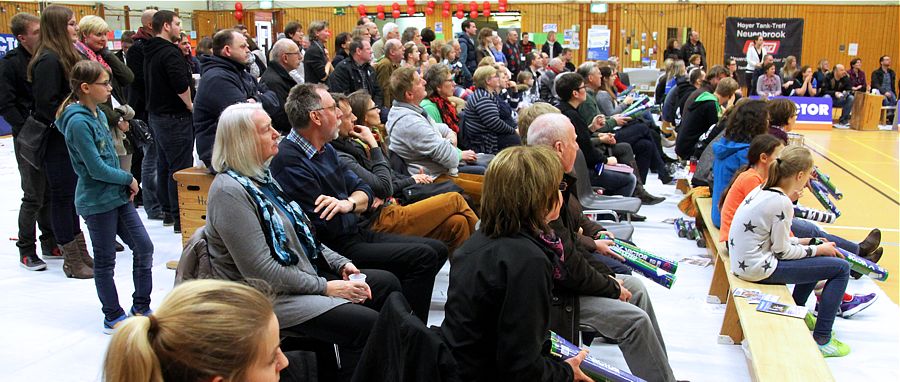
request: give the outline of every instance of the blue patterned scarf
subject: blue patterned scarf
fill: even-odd
[[[275,218],[279,207],[288,215],[301,242],[301,246],[313,267],[316,268],[316,261],[319,255],[319,248],[311,230],[311,223],[297,203],[292,201],[288,202],[284,192],[271,176],[267,169],[261,177],[248,178],[230,169],[225,172],[242,185],[254,201],[261,219],[262,227],[273,258],[280,264],[285,266],[298,264],[299,257],[288,246],[288,239],[281,219]],[[257,182],[274,196],[275,200],[280,206],[276,206],[264,192],[253,181]]]

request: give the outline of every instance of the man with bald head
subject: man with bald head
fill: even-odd
[[[125,62],[134,75],[134,81],[129,85],[127,103],[135,110],[135,118],[149,123],[146,107],[146,88],[144,78],[144,49],[146,45],[155,36],[152,27],[153,16],[158,12],[154,9],[146,9],[141,16],[141,26],[136,33],[132,36],[133,44],[125,54]],[[143,152],[134,154],[132,168],[141,170],[135,176],[141,180],[140,197],[149,220],[160,220],[164,217],[157,194],[156,165],[158,156],[155,144],[150,144],[143,148]]]
[[[289,73],[298,68],[301,63],[299,47],[292,40],[286,39],[281,39],[274,44],[269,54],[269,62],[266,70],[261,77],[260,82],[275,93],[280,105],[284,104],[290,91],[297,83],[295,79]],[[287,114],[283,107],[277,107],[275,112],[272,116],[272,125],[284,136],[290,131],[291,127]]]
[[[667,356],[663,340],[648,293],[640,280],[619,270],[628,270],[621,264],[621,259],[608,248],[615,245],[611,240],[600,239],[602,235],[613,236],[599,224],[586,218],[575,194],[577,179],[571,175],[578,149],[575,128],[568,117],[562,114],[548,113],[537,117],[529,128],[527,139],[528,145],[549,147],[557,153],[565,171],[563,182],[566,186],[562,193],[563,204],[558,218],[549,224],[563,243],[566,277],[554,281],[559,288],[554,288],[554,295],[562,299],[575,297],[579,299],[580,310],[578,314],[581,325],[589,327],[604,337],[617,341],[631,372],[635,375],[649,381],[675,381]],[[563,327],[568,323],[553,321],[562,315],[551,314],[551,329]]]
[[[841,127],[846,128],[850,120],[850,116],[854,99],[852,87],[848,74],[845,68],[842,64],[837,64],[832,71],[826,74],[822,90],[823,96],[832,98],[834,108],[842,107],[842,113],[836,127]]]

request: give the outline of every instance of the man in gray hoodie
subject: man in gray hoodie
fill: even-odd
[[[391,74],[390,86],[396,98],[388,115],[386,128],[391,140],[389,150],[405,160],[411,175],[423,173],[437,178],[436,182],[451,180],[464,189],[466,193],[476,200],[480,200],[483,175],[460,174],[459,166],[461,161],[474,163],[477,158],[475,152],[468,150],[463,151],[456,147],[456,134],[445,124],[433,122],[419,105],[426,95],[425,82],[413,67],[400,67]]]

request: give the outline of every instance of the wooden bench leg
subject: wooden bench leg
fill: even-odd
[[[727,274],[723,263],[724,260],[721,259],[715,263],[713,275],[709,290],[707,303],[721,304],[728,300],[729,287]]]
[[[718,342],[721,344],[740,344],[744,337],[738,314],[734,305],[734,298],[728,295],[726,306],[725,314]]]

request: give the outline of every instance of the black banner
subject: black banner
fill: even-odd
[[[804,20],[799,18],[783,19],[761,18],[744,18],[728,17],[726,21],[725,63],[730,59],[735,59],[739,68],[744,69],[746,65],[746,53],[758,35],[762,34],[764,39],[764,45],[768,53],[773,55],[776,65],[780,70],[784,58],[788,56],[796,56],[798,68],[804,65],[801,57]]]

